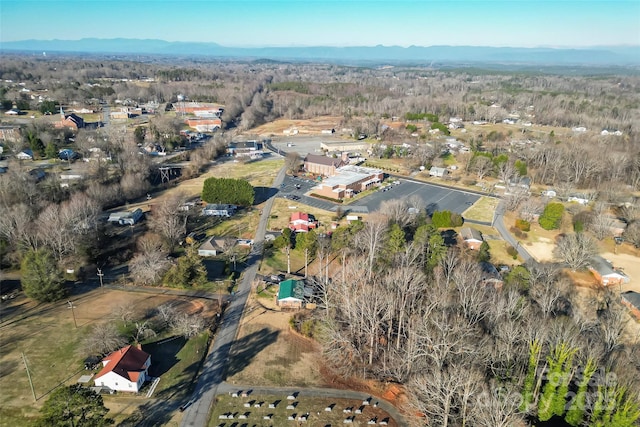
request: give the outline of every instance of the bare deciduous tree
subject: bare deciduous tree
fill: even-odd
[[[121,347],[126,343],[126,339],[119,333],[115,324],[113,323],[101,323],[94,326],[91,332],[87,337],[84,343],[84,348],[89,354],[104,355]]]
[[[556,252],[557,256],[565,261],[570,268],[575,271],[576,270],[585,267],[589,262],[598,252],[597,246],[591,237],[583,233],[576,233],[567,235],[561,238],[557,245]]]

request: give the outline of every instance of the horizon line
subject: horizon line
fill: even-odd
[[[184,43],[191,44],[213,44],[221,47],[245,49],[278,48],[314,48],[318,47],[341,48],[373,48],[377,47],[390,48],[401,48],[405,49],[413,47],[427,48],[432,47],[459,47],[482,48],[502,48],[525,49],[573,49],[577,50],[586,49],[629,48],[640,48],[640,44],[583,45],[579,46],[573,45],[543,45],[529,46],[507,45],[484,45],[462,44],[438,44],[428,45],[412,44],[408,45],[379,43],[373,44],[336,45],[328,44],[300,44],[282,45],[278,44],[256,45],[249,44],[233,45],[226,45],[213,41],[189,41],[179,40],[171,41],[163,39],[145,38],[111,37],[106,38],[92,37],[83,37],[78,39],[61,39],[57,38],[45,39],[0,40],[0,50],[4,49],[1,44],[6,43],[39,42],[74,42],[95,40],[98,41],[113,41],[117,40],[140,41],[152,41],[176,44]]]

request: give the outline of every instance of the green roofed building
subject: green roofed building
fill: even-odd
[[[280,283],[277,298],[277,305],[281,307],[296,308],[301,308],[304,304],[304,282],[299,280],[289,279]]]

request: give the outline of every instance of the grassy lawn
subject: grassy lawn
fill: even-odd
[[[190,311],[201,309],[206,316],[212,316],[212,301],[193,299],[187,300],[181,297],[114,290],[95,290],[71,297],[75,308],[72,314],[65,301],[49,304],[37,304],[21,295],[7,303],[3,303],[0,332],[0,426],[28,425],[29,420],[34,418],[51,391],[60,386],[72,384],[82,375],[93,372],[85,371],[83,362],[86,357],[92,355],[83,349],[83,342],[96,324],[113,321],[112,311],[124,306],[132,307],[132,319],[145,319],[151,309],[171,301],[179,310]],[[176,363],[167,371],[167,378],[160,382],[159,389],[168,389],[192,374],[194,359],[203,348],[199,339],[184,345],[176,354]],[[22,352],[26,358],[38,401],[34,402],[22,358]],[[73,316],[74,312],[78,327],[74,327]],[[145,398],[139,398],[140,405],[145,402]],[[156,364],[152,357],[152,368]],[[160,363],[161,357],[154,360]]]
[[[206,353],[210,335],[206,332],[187,340],[183,337],[175,337],[143,346],[143,350],[152,355],[152,366],[149,374],[155,377],[160,375],[161,379],[154,393],[154,398],[171,399],[175,398],[182,399],[188,395],[203,358]]]
[[[260,273],[265,275],[275,273],[287,271],[287,256],[284,250],[277,249],[273,248],[270,255],[267,253],[260,267]],[[296,250],[291,250],[289,255],[290,259],[291,273],[297,272],[304,273],[304,253]],[[311,269],[309,269],[309,274],[312,274]]]
[[[270,187],[277,173],[284,166],[284,159],[269,159],[250,162],[240,162],[228,161],[215,166],[206,174],[209,176],[213,176],[229,178],[245,179],[255,187]]]
[[[388,426],[396,426],[395,421],[391,419],[387,413],[380,408],[372,405],[362,407],[362,401],[350,399],[336,399],[305,397],[300,397],[293,401],[287,401],[287,395],[255,395],[251,394],[247,397],[239,397],[235,398],[228,395],[222,395],[217,398],[208,427],[232,425],[236,423],[260,427],[292,425],[298,425],[287,418],[295,414],[296,420],[299,416],[308,414],[308,420],[302,424],[311,427],[319,427],[343,425],[345,419],[349,416],[355,417],[351,426],[365,426],[370,419],[375,418],[379,421],[388,418]],[[350,407],[354,411],[361,408],[362,414],[351,413],[347,414],[342,411]],[[230,413],[235,414],[233,420],[219,419],[221,415]],[[289,404],[295,404],[295,409],[286,409]],[[275,408],[270,409],[268,405],[277,402]],[[243,414],[247,416],[246,420],[238,418]],[[324,410],[329,406],[333,407],[330,412]],[[245,407],[245,403],[251,404],[249,408]],[[264,416],[271,416],[265,421]],[[254,407],[257,403],[261,407]]]
[[[393,174],[402,175],[408,175],[411,173],[411,169],[408,167],[407,163],[404,159],[400,158],[393,158],[387,159],[381,158],[383,159],[368,159],[362,166],[377,168],[382,169],[384,172]]]
[[[246,238],[251,239],[254,237],[255,227],[259,220],[260,212],[256,209],[252,209],[249,211],[242,211],[230,218],[220,220],[214,223],[211,228],[208,228],[205,232],[207,236],[227,236],[235,238]]]
[[[292,201],[280,198],[276,198],[274,202],[267,228],[269,230],[281,230],[288,226],[291,214],[291,213],[299,211],[314,215],[316,219],[320,222],[320,230],[324,230],[323,227],[325,224],[328,228],[333,221],[335,213],[312,207],[299,202],[300,201]],[[289,209],[289,206],[295,206],[297,209]],[[346,219],[342,221],[346,224]]]
[[[499,201],[498,199],[483,196],[470,207],[465,211],[463,213],[463,217],[466,218],[477,221],[492,222],[494,213]]]

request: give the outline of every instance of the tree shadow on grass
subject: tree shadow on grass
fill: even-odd
[[[268,346],[276,341],[279,334],[279,330],[271,330],[265,327],[235,341],[229,354],[229,363],[227,367],[226,378],[230,377],[240,372],[250,365],[255,356]]]
[[[177,355],[186,344],[186,339],[182,336],[174,336],[160,341],[143,345],[143,350],[151,355],[151,360],[152,362],[149,371],[150,376],[155,377],[160,377],[167,372],[179,362]]]
[[[176,401],[158,400],[153,400],[141,405],[134,413],[118,424],[118,427],[158,427],[168,425],[174,412],[178,409],[180,403]]]
[[[278,190],[272,187],[265,187],[259,186],[254,188],[254,205],[260,204],[264,202],[276,194]]]

